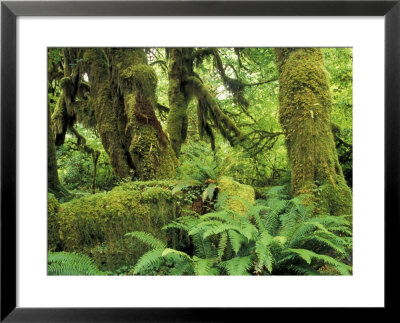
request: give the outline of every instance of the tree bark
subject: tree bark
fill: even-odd
[[[312,200],[316,205],[315,213],[329,213],[335,215],[352,214],[352,194],[344,179],[341,167],[339,163],[331,126],[331,116],[332,100],[329,87],[327,71],[325,69],[321,50],[317,48],[277,48],[275,52],[277,65],[279,72],[279,96],[280,108],[279,112],[280,122],[285,133],[286,142],[292,175],[292,192],[294,196],[304,193],[314,195]]]

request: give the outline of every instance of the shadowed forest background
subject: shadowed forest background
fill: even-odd
[[[352,48],[48,48],[48,275],[352,275]]]

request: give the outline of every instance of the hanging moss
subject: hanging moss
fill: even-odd
[[[338,158],[331,127],[331,116],[332,100],[330,92],[327,73],[325,69],[321,50],[317,48],[280,48],[275,50],[276,59],[279,72],[279,82],[280,122],[285,133],[287,148],[292,171],[292,195],[315,192],[317,200],[326,200],[327,205],[323,208],[325,212],[333,214],[351,214],[352,206],[352,193],[346,184]],[[320,192],[325,192],[321,199]]]
[[[59,180],[58,173],[56,154],[56,150],[54,136],[50,123],[50,105],[48,101],[48,135],[47,154],[48,160],[47,165],[48,169],[47,174],[48,192],[52,193],[58,198],[62,198],[67,199],[71,198],[69,193],[61,184]]]
[[[63,144],[65,140],[65,137],[68,125],[68,117],[67,110],[64,97],[65,97],[64,93],[62,90],[60,96],[57,102],[53,113],[51,117],[51,125],[53,133],[55,140],[55,144],[58,146]]]
[[[81,252],[93,256],[98,265],[106,266],[109,270],[113,270],[127,264],[135,264],[136,260],[148,249],[145,245],[134,239],[125,236],[126,233],[134,231],[146,231],[174,246],[176,236],[167,235],[161,228],[177,216],[178,210],[170,189],[164,188],[162,182],[160,186],[153,182],[153,186],[148,187],[142,182],[144,186],[129,184],[118,187],[109,192],[96,194],[66,203],[60,205],[56,216],[53,210],[53,206],[49,202],[49,223],[53,223],[49,227],[49,249],[54,250],[58,243],[62,250]]]
[[[103,146],[110,157],[110,161],[117,175],[122,178],[130,177],[132,175],[131,168],[125,152],[123,138],[121,138],[118,124],[119,122],[113,110],[113,97],[110,85],[110,69],[107,57],[103,49],[99,48],[85,50],[83,58],[85,63],[86,70],[88,74],[91,87],[91,96],[98,128]]]
[[[180,155],[181,145],[185,142],[187,135],[188,121],[187,110],[189,97],[186,95],[183,83],[190,73],[190,66],[185,66],[185,55],[187,60],[189,57],[189,49],[178,48],[174,48],[169,50],[169,62],[168,77],[169,81],[168,86],[168,95],[170,111],[168,115],[167,124],[167,129],[172,147],[177,157]],[[190,65],[190,61],[186,63]]]
[[[199,79],[195,77],[191,77],[187,79],[187,83],[191,85],[194,93],[196,97],[206,103],[209,108],[215,124],[217,125],[221,132],[224,137],[229,140],[232,145],[239,141],[243,138],[243,134],[233,121],[221,110],[215,100],[210,94]]]

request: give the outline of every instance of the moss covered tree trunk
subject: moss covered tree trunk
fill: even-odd
[[[120,130],[122,138],[124,138],[124,145],[129,157],[128,159],[133,167],[136,175],[139,179],[144,180],[166,178],[170,177],[174,173],[175,157],[170,142],[155,114],[156,100],[156,90],[158,79],[153,68],[148,65],[147,57],[143,49],[111,49],[109,53],[112,69],[112,81],[114,96],[114,109],[121,125]]]
[[[336,215],[351,214],[352,210],[352,194],[344,179],[341,167],[339,163],[331,127],[331,116],[332,100],[330,92],[327,72],[325,68],[321,50],[317,48],[280,48],[275,50],[276,60],[279,72],[279,83],[280,121],[285,133],[288,155],[291,166],[292,176],[292,194],[313,193],[313,200],[317,206],[315,212],[322,213],[328,213]]]
[[[58,198],[69,198],[69,193],[61,184],[59,180],[58,173],[56,154],[56,150],[54,138],[54,134],[51,127],[50,116],[50,106],[48,102],[48,140],[47,149],[48,155],[47,153],[48,159],[48,174],[47,172],[48,180],[48,191],[53,194]]]
[[[89,78],[91,99],[93,103],[97,126],[101,139],[104,148],[110,157],[110,161],[115,172],[120,178],[125,178],[131,175],[131,168],[129,164],[124,143],[120,135],[118,121],[115,113],[113,109],[113,98],[110,83],[110,68],[108,59],[103,49],[99,48],[87,49],[84,54],[84,59],[86,63],[86,70]]]
[[[110,157],[111,163],[116,172],[121,178],[134,177],[143,180],[166,178],[173,174],[175,161],[173,152],[168,139],[155,115],[154,108],[156,104],[156,97],[155,93],[157,82],[157,78],[152,68],[147,63],[147,58],[143,49],[111,49],[106,51],[100,48],[86,49],[83,57],[89,79],[91,96],[94,108],[97,125],[103,145]]]
[[[191,54],[192,49],[186,48],[173,48],[169,50],[169,64],[168,75],[169,81],[168,94],[170,110],[167,122],[167,129],[173,150],[178,158],[179,156],[182,144],[185,142],[187,134],[188,122],[187,109],[190,96],[186,93],[185,84],[186,80],[193,72],[192,65],[193,61]]]
[[[50,126],[50,114],[49,103],[48,106],[48,144],[47,148],[48,152],[48,187],[51,192],[56,193],[59,189],[60,183],[57,170],[56,153],[54,140],[54,136],[52,130]]]

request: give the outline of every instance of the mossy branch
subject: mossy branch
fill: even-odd
[[[221,134],[233,144],[232,135],[233,134],[235,138],[241,140],[243,134],[239,128],[235,124],[220,108],[214,99],[199,79],[195,77],[190,77],[185,81],[192,86],[196,97],[207,105],[215,123],[221,132]]]

